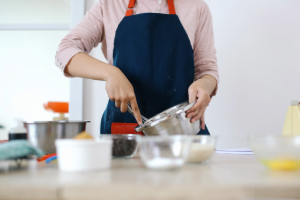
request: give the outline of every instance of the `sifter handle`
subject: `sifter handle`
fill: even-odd
[[[183,110],[184,112],[188,110],[193,107],[196,103],[196,101],[195,101],[191,103],[186,106]]]

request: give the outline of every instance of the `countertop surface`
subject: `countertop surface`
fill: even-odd
[[[139,158],[129,159],[113,159],[111,168],[107,170],[98,171],[86,173],[68,173],[58,171],[57,164],[53,163],[48,164],[31,161],[26,165],[20,169],[15,168],[13,163],[4,162],[0,163],[0,199],[52,199],[70,199],[74,200],[79,199],[114,199],[131,200],[135,199],[144,200],[162,199],[177,200],[202,199],[209,200],[213,199],[232,200],[236,199],[241,200],[259,199],[263,197],[300,199],[300,172],[282,172],[270,171],[258,162],[253,155],[241,155],[215,154],[209,162],[198,164],[187,164],[182,168],[178,170],[168,171],[157,171],[146,169]]]

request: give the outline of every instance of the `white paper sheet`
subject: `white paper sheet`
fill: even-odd
[[[233,148],[229,149],[216,149],[216,152],[220,154],[233,154],[248,155],[252,155],[254,154],[252,150],[249,148]]]

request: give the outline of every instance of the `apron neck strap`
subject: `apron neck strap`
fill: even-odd
[[[136,0],[129,0],[128,9],[127,9],[125,17],[126,16],[131,16],[133,13],[133,9],[135,5]],[[176,13],[174,4],[174,0],[167,0],[168,2],[169,14],[175,15]]]
[[[174,4],[174,0],[167,0],[168,2],[169,14],[176,15],[175,7]]]

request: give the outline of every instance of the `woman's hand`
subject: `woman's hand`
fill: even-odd
[[[120,108],[123,113],[127,111],[127,103],[130,103],[134,114],[136,119],[139,124],[143,124],[142,123],[141,115],[137,103],[133,87],[129,81],[126,77],[121,71],[120,69],[112,65],[105,63],[94,58],[85,53],[79,53],[74,56],[67,65],[64,71],[68,74],[72,76],[85,78],[97,80],[101,80],[106,81],[106,90],[110,99],[116,103],[116,107]]]
[[[132,85],[126,77],[122,72],[122,71],[115,67],[111,71],[108,76],[106,80],[106,90],[110,100],[114,101],[116,106],[116,107],[120,108],[121,112],[125,113],[127,110],[127,103],[130,103],[135,117],[138,123],[142,125],[142,121],[140,112],[137,103],[133,87]]]
[[[186,116],[187,118],[191,118],[191,122],[193,123],[200,119],[200,125],[203,130],[205,129],[205,124],[204,113],[211,100],[210,95],[213,91],[215,88],[217,83],[215,78],[210,75],[205,75],[199,79],[192,84],[190,86],[188,91],[189,95],[189,103],[196,101],[195,105],[193,107],[186,111],[187,115]]]

